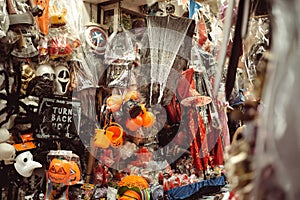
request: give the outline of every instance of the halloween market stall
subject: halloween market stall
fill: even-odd
[[[266,164],[256,161],[256,152],[269,154],[275,159],[277,155],[270,152],[277,138],[269,144],[263,134],[272,130],[259,124],[265,110],[270,116],[274,110],[265,109],[263,101],[266,78],[267,67],[272,56],[271,45],[272,40],[271,3],[260,0],[219,1],[207,0],[123,1],[39,0],[0,0],[0,189],[0,198],[5,200],[42,199],[48,200],[61,199],[153,200],[198,199],[250,199],[256,195],[258,199],[266,199],[257,184],[262,184],[275,173],[284,175],[272,159]],[[284,179],[281,185],[264,186],[262,190],[270,193],[278,187],[278,196],[287,198],[287,188],[280,188],[286,183],[295,183]],[[281,52],[278,47],[275,56]],[[255,168],[261,173],[256,175]],[[298,191],[296,185],[292,191]],[[263,149],[268,144],[270,149]],[[275,10],[280,6],[278,1]]]

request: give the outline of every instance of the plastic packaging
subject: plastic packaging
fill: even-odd
[[[298,108],[300,95],[299,90],[300,78],[299,57],[300,47],[299,43],[300,29],[299,15],[300,11],[300,1],[286,1],[274,0],[272,10],[274,16],[272,37],[271,64],[267,71],[268,76],[263,99],[264,103],[264,107],[263,114],[260,120],[260,127],[257,136],[256,160],[255,164],[257,175],[257,179],[254,185],[256,189],[252,199],[262,199],[262,197],[269,197],[263,199],[299,199],[300,191],[299,166],[299,161],[297,158],[300,152],[300,135],[299,137],[300,128],[298,124],[300,117]]]
[[[9,27],[9,19],[8,14],[6,8],[6,2],[5,0],[1,0],[0,3],[0,40],[3,37],[5,37]]]

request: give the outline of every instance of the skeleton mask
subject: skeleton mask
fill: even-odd
[[[63,65],[58,65],[55,69],[55,73],[56,77],[55,82],[56,80],[56,90],[57,94],[62,95],[66,93],[68,89],[70,82],[70,73],[67,67]]]
[[[0,146],[0,162],[1,160],[8,161],[5,163],[9,163],[9,162],[14,160],[15,156],[15,150],[14,146],[11,145],[7,143],[1,143]]]
[[[166,7],[166,13],[169,14],[174,14],[175,12],[175,6],[172,4],[167,4]]]
[[[54,80],[55,74],[55,73],[52,67],[51,66],[51,65],[46,64],[42,64],[41,66],[40,64],[36,71],[36,76],[41,76],[45,79],[50,80]]]
[[[35,161],[33,161],[33,155],[28,151],[27,151],[20,154],[16,157],[16,162],[14,165],[17,172],[24,177],[30,177],[32,174],[34,169],[37,168],[41,168],[42,166],[41,164]]]
[[[23,94],[26,94],[26,88],[27,88],[29,83],[35,76],[34,70],[27,64],[23,64],[25,65],[22,65],[22,76],[21,78],[22,82],[22,86],[21,90]]]

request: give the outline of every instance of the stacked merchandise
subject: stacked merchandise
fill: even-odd
[[[225,88],[213,91],[216,79],[218,48],[221,41],[222,21],[212,5],[200,6],[196,13],[191,9],[192,1],[188,1],[193,19],[175,16],[174,5],[167,3],[164,8],[165,16],[156,16],[152,13],[144,19],[139,19],[126,25],[132,24],[133,30],[121,27],[119,31],[108,35],[105,26],[89,22],[85,12],[83,2],[78,0],[45,0],[27,1],[8,0],[0,2],[0,47],[0,100],[0,174],[3,179],[0,183],[0,199],[142,199],[197,199],[205,195],[221,193],[227,182],[224,171],[224,150],[230,143],[227,115],[228,104],[225,98]]]

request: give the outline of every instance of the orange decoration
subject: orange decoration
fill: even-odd
[[[110,145],[111,139],[112,141],[113,132],[107,131],[104,129],[95,129],[94,146],[102,148],[108,148]]]
[[[106,129],[107,132],[112,132],[113,134],[110,140],[111,142],[111,146],[115,148],[119,148],[123,143],[123,130],[122,126],[118,125],[120,124],[115,123],[111,123]]]
[[[131,99],[136,101],[140,101],[141,97],[140,93],[138,91],[132,90],[134,91],[129,91],[125,94],[124,99],[125,102]]]
[[[128,190],[118,199],[121,200],[141,200],[141,197],[139,193],[133,190]]]
[[[155,115],[151,112],[147,112],[145,113],[141,116],[143,121],[142,127],[143,126],[148,128],[154,125],[155,121]]]
[[[143,124],[143,120],[141,116],[137,116],[136,118],[128,119],[126,122],[126,127],[131,131],[135,131],[139,129],[142,125]]]
[[[118,186],[121,187],[125,186],[131,188],[136,187],[140,189],[141,190],[145,189],[149,189],[149,184],[146,179],[140,176],[134,175],[130,175],[125,177],[119,182]]]
[[[51,162],[49,168],[48,172],[49,178],[53,183],[67,183],[69,180],[71,168],[69,161],[62,159],[53,158]]]
[[[141,115],[142,115],[147,112],[147,110],[145,106],[145,104],[140,104],[142,112],[141,111]]]
[[[36,19],[37,19],[37,23],[41,32],[45,35],[48,35],[49,29],[49,0],[35,0],[35,4],[36,6],[40,5],[43,10],[43,14],[41,16],[37,16]]]
[[[115,112],[119,110],[123,102],[122,97],[121,95],[113,95],[109,97],[106,102],[108,107],[110,108],[111,112]]]
[[[78,164],[74,161],[70,161],[71,170],[70,174],[69,181],[68,185],[73,185],[77,184],[80,180],[81,174]]]

